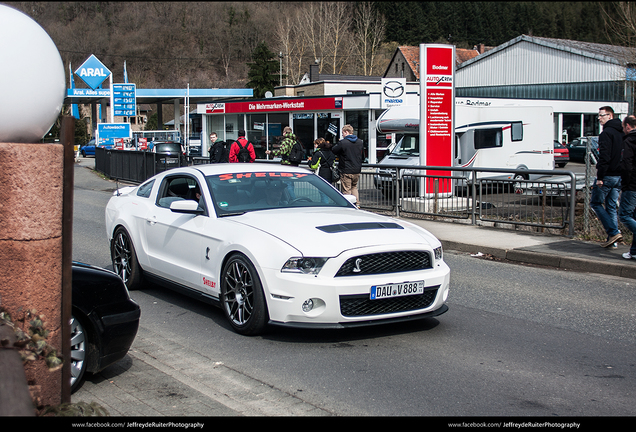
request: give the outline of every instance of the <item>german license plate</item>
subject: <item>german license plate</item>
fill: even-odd
[[[374,286],[371,287],[370,299],[372,300],[389,298],[413,295],[422,294],[424,291],[424,281],[416,281],[414,282],[407,282]]]

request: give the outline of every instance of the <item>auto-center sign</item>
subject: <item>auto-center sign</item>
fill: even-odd
[[[453,166],[454,118],[455,95],[454,90],[455,47],[451,45],[420,44],[420,124],[420,165],[447,167]],[[446,181],[440,180],[435,190],[434,178],[422,179],[423,185],[419,188],[429,197],[436,191],[444,195],[452,194],[452,185],[450,180]],[[427,174],[435,176],[452,176],[450,171],[437,171],[428,170]]]

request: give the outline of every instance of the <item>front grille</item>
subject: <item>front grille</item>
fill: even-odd
[[[343,316],[350,317],[369,316],[373,315],[395,313],[423,309],[430,306],[434,302],[440,285],[432,287],[427,287],[423,294],[411,296],[398,297],[378,300],[370,300],[370,294],[360,295],[346,295],[340,296],[340,309]]]
[[[335,277],[346,276],[353,276],[392,273],[428,269],[432,267],[432,261],[429,253],[421,251],[402,251],[400,252],[389,252],[365,255],[351,258],[344,263],[336,274]]]

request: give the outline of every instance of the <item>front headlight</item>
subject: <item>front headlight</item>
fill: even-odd
[[[318,274],[326,262],[327,258],[296,257],[292,257],[285,263],[280,272],[298,273],[309,274]]]
[[[443,255],[442,246],[439,247],[434,249],[434,254],[436,262],[437,261],[442,259]]]

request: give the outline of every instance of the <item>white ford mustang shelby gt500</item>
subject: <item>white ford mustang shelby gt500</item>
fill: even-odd
[[[436,316],[446,312],[450,270],[443,260],[441,244],[431,233],[414,224],[356,209],[353,196],[344,196],[320,177],[303,168],[269,164],[226,163],[172,169],[152,177],[139,186],[119,188],[107,204],[105,218],[114,269],[131,290],[140,288],[145,280],[174,288],[221,306],[234,330],[242,334],[259,334],[268,324],[326,328],[354,326]]]

